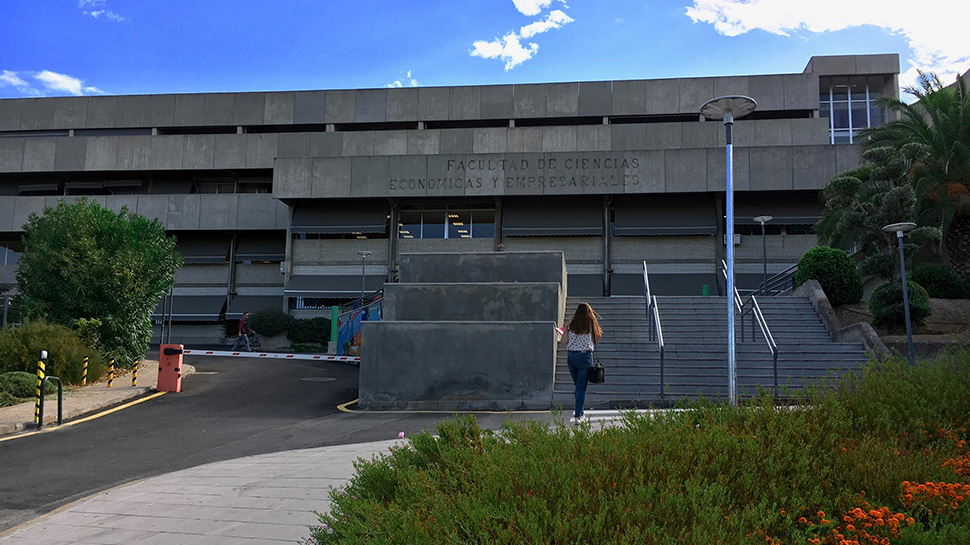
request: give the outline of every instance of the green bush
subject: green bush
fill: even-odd
[[[832,305],[838,305],[855,303],[862,298],[864,290],[863,284],[856,265],[845,251],[825,246],[818,246],[805,253],[799,261],[796,278],[796,282],[799,286],[809,279],[817,280]]]
[[[958,299],[966,296],[966,286],[955,274],[946,267],[938,265],[924,264],[914,268],[909,278],[926,289],[931,298]]]
[[[309,319],[294,319],[287,333],[287,338],[296,343],[315,344],[326,346],[330,339],[331,320],[323,317],[318,317]]]
[[[267,336],[275,336],[283,333],[289,330],[293,318],[286,313],[278,309],[266,309],[254,312],[249,315],[249,327],[260,335]],[[231,332],[233,337],[237,332],[238,322],[236,328]]]
[[[16,405],[23,402],[23,400],[12,395],[6,391],[0,390],[0,407],[4,407]]]
[[[0,332],[0,373],[19,371],[36,374],[39,352],[45,349],[48,353],[46,367],[47,375],[57,376],[66,384],[80,384],[84,357],[89,357],[88,374],[88,381],[92,382],[101,376],[106,369],[106,363],[100,352],[84,345],[74,332],[64,326],[47,324],[42,322],[30,322],[21,327],[9,328]]]
[[[0,390],[9,393],[13,396],[19,398],[26,398],[36,396],[36,385],[37,377],[36,373],[30,373],[17,371],[0,374]]]
[[[888,329],[894,329],[905,326],[905,311],[902,287],[887,282],[874,289],[869,301],[869,309],[873,317],[873,327]],[[907,280],[910,312],[910,320],[913,325],[922,325],[931,313],[929,295],[923,287],[913,281]]]

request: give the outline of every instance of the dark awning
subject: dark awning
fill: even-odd
[[[569,197],[508,198],[502,204],[502,231],[505,236],[558,236],[581,235],[602,235],[602,198],[578,197]]]
[[[283,261],[285,258],[285,233],[254,233],[250,234],[244,233],[240,236],[235,256],[236,262],[245,261]]]
[[[39,183],[37,184],[24,184],[19,186],[19,192],[28,192],[51,191],[60,189],[57,183]]]
[[[104,187],[140,187],[145,183],[141,180],[106,180],[102,183]]]
[[[225,307],[226,295],[206,295],[202,296],[194,295],[178,295],[172,297],[170,302],[169,313],[173,322],[188,322],[219,321]],[[157,304],[151,316],[155,320],[161,320],[164,307],[164,299]]]
[[[658,195],[647,195],[617,196],[614,202],[614,232],[616,236],[673,235],[712,235],[717,233],[717,219],[713,198],[707,194],[687,195]]]
[[[360,297],[361,292],[361,276],[311,275],[294,275],[286,285],[283,293],[288,297],[348,298]],[[382,289],[386,279],[385,275],[369,275],[365,277],[364,292],[369,293]]]
[[[387,219],[390,205],[385,201],[372,200],[366,201],[313,200],[298,203],[294,212],[291,227],[291,232],[298,233],[353,234],[385,233],[387,229]]]
[[[771,224],[778,225],[814,225],[821,218],[824,207],[819,201],[818,191],[789,191],[785,192],[741,193],[735,194],[735,224],[748,225],[761,225],[753,218],[764,215],[772,216]]]
[[[223,235],[214,233],[203,238],[189,234],[176,234],[177,242],[176,250],[184,257],[185,263],[193,263],[197,264],[208,263],[226,263],[228,259],[229,246],[230,240]]]
[[[240,319],[245,312],[250,313],[266,309],[283,309],[282,304],[283,300],[282,296],[234,296],[231,301],[225,315],[227,319]]]
[[[103,187],[103,183],[100,181],[69,181],[65,183],[65,189],[100,189]]]

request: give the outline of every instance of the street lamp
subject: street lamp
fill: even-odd
[[[365,290],[365,263],[368,256],[372,255],[372,251],[358,251],[357,254],[361,256],[362,260],[361,286],[361,290],[360,301],[359,305],[362,309]]]
[[[766,250],[765,227],[765,223],[772,220],[774,218],[769,215],[763,215],[752,218],[761,224],[763,247],[763,295],[767,296],[767,261]]]
[[[729,403],[733,406],[737,406],[736,391],[735,331],[734,270],[734,254],[733,241],[734,237],[733,196],[733,152],[732,129],[735,117],[740,118],[754,111],[757,105],[755,100],[746,96],[725,96],[709,100],[701,106],[700,113],[709,120],[722,119],[725,126],[726,138],[726,202],[727,272],[728,327],[728,371]]]
[[[905,264],[904,250],[902,241],[904,233],[916,228],[916,224],[911,222],[901,222],[885,226],[881,229],[887,233],[896,233],[899,249],[904,308],[908,348],[909,362],[912,366],[915,360],[913,343],[912,338],[912,328],[910,320],[910,312]]]

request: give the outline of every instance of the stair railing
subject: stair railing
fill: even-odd
[[[643,265],[643,274],[645,305],[645,311],[649,326],[648,327],[649,340],[657,342],[660,356],[660,397],[663,399],[665,387],[664,376],[664,343],[662,329],[656,296],[651,294],[649,279],[646,263],[644,260]]]
[[[774,340],[759,304],[755,296],[751,294],[746,305],[736,287],[735,286],[734,292],[735,302],[741,317],[741,339],[744,340],[744,315],[750,313],[752,316],[752,332],[751,341],[756,342],[755,324],[759,327],[769,350],[773,357],[773,370],[774,386],[773,395],[777,398],[778,386],[778,369],[777,365],[778,353],[778,348],[777,344]],[[726,283],[727,279],[727,268],[726,263],[722,260],[722,267],[721,269]]]
[[[784,271],[773,276],[767,279],[767,283],[765,282],[760,283],[758,293],[762,293],[771,296],[777,295],[796,288],[795,281],[797,273],[797,264],[790,267]]]

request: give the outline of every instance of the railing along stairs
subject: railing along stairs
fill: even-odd
[[[773,358],[774,389],[773,392],[774,397],[778,395],[778,347],[772,335],[756,298],[753,294],[749,296],[747,304],[742,298],[736,287],[734,287],[734,294],[735,302],[741,317],[741,339],[744,340],[744,320],[745,314],[752,314],[751,341],[756,343],[755,323],[760,328],[762,335]],[[727,264],[722,260],[721,263],[721,271],[727,285]]]
[[[656,296],[651,294],[646,261],[643,261],[643,276],[645,303],[645,310],[649,325],[648,332],[649,336],[649,340],[657,342],[660,358],[660,393],[661,399],[663,399],[665,387],[664,380],[664,342],[658,306]]]
[[[796,288],[795,281],[797,273],[797,264],[767,279],[767,282],[762,282],[759,286],[758,293],[768,296],[774,296],[784,293],[788,291],[792,291]]]

